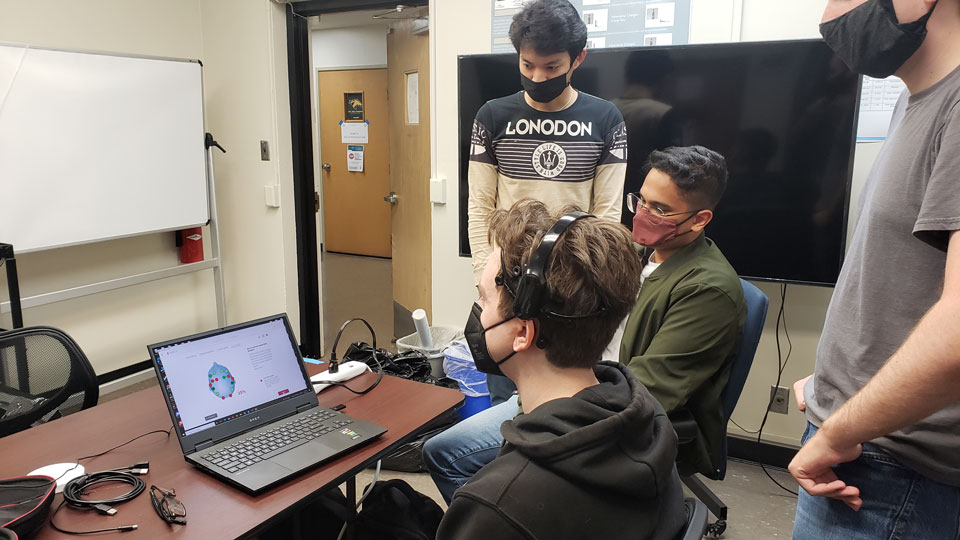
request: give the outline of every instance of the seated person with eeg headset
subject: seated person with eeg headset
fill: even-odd
[[[437,533],[437,539],[586,538],[671,539],[681,530],[685,521],[681,488],[674,464],[677,438],[663,409],[623,365],[600,361],[603,349],[633,305],[640,278],[641,260],[625,227],[579,212],[568,213],[557,221],[540,201],[522,200],[508,210],[496,210],[490,218],[491,244],[499,246],[489,257],[479,284],[480,299],[474,305],[464,331],[478,370],[505,375],[517,383],[523,413],[502,425],[505,442],[497,457],[457,491]]]
[[[642,192],[628,195],[628,208],[635,213],[633,239],[645,262],[641,272],[623,282],[622,288],[631,290],[636,302],[626,322],[619,358],[671,415],[682,418],[692,417],[698,427],[698,436],[680,446],[678,464],[681,473],[712,472],[711,456],[725,433],[720,393],[726,382],[745,319],[746,308],[739,279],[717,246],[703,233],[726,186],[727,170],[723,156],[702,146],[670,148],[652,153]],[[481,412],[428,440],[423,447],[424,462],[448,505],[454,493],[495,456],[502,443],[501,424],[515,416],[518,408],[516,395],[510,400]]]

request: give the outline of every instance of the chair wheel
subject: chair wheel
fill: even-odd
[[[726,520],[718,520],[714,523],[708,525],[706,531],[705,536],[709,538],[719,538],[724,532],[726,528]]]

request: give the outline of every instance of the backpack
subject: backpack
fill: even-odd
[[[444,512],[437,503],[427,496],[417,491],[404,481],[399,479],[384,481],[377,481],[364,501],[355,523],[354,540],[434,540]]]

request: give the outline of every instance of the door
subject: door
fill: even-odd
[[[392,258],[395,335],[401,337],[415,331],[410,315],[413,309],[424,308],[432,322],[432,251],[431,206],[429,195],[430,173],[430,126],[429,63],[428,34],[414,35],[411,28],[413,21],[405,20],[392,26],[387,41],[389,87],[393,105],[390,111],[391,145],[394,158],[391,169],[391,189],[396,195],[397,201],[392,210],[393,254]]]
[[[318,74],[321,170],[323,190],[325,247],[327,251],[387,258],[391,257],[391,205],[383,199],[390,193],[390,152],[386,69],[365,70],[324,71]],[[341,122],[349,130],[362,132],[365,124],[368,138],[367,142],[343,142]],[[356,158],[361,154],[356,148],[362,148],[362,171],[348,171],[348,156]]]

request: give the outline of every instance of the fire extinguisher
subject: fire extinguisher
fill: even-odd
[[[180,261],[182,264],[199,262],[203,260],[203,253],[202,230],[200,227],[195,227],[177,231],[177,246],[179,247]]]

